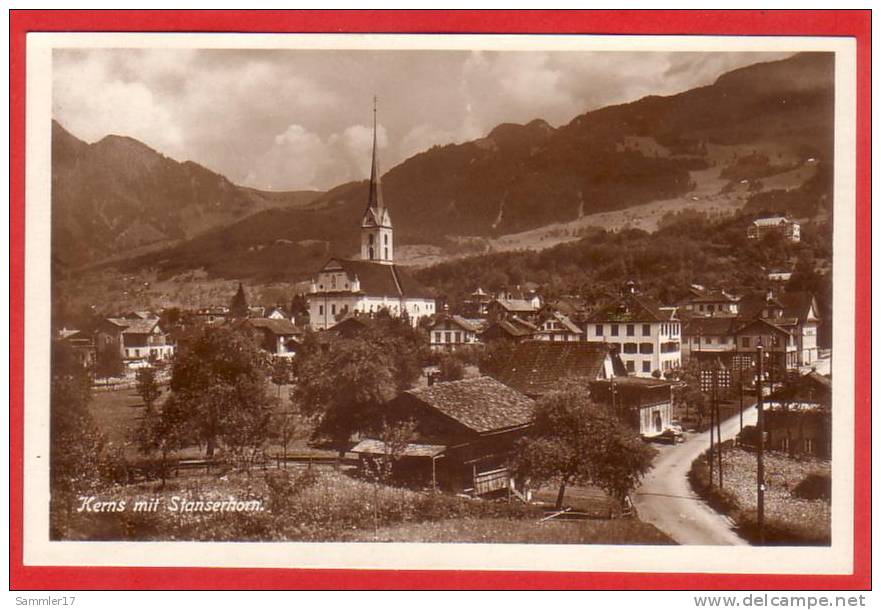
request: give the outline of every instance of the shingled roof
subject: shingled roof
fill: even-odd
[[[108,318],[107,320],[116,326],[123,327],[122,334],[150,334],[158,324],[159,318],[149,319],[143,319],[135,318],[131,319],[123,318]]]
[[[296,326],[289,321],[284,319],[262,318],[250,318],[246,320],[251,327],[267,330],[276,335],[293,335],[299,332]]]
[[[715,317],[700,317],[690,319],[683,324],[682,331],[684,336],[724,336],[734,334],[734,331],[743,321],[733,316],[717,316]]]
[[[628,294],[617,301],[591,314],[588,318],[588,322],[594,323],[599,322],[664,322],[676,319],[675,314],[675,308],[668,308],[648,297],[642,295]]]
[[[534,401],[511,387],[507,386],[492,378],[485,376],[448,382],[442,382],[423,388],[406,391],[404,393],[477,433],[482,434],[528,425],[532,421]]]
[[[335,262],[344,270],[350,281],[358,279],[361,293],[370,296],[391,296],[421,298],[432,298],[431,292],[411,276],[408,271],[397,265],[387,264],[369,261],[333,258],[325,265],[325,269]]]
[[[495,378],[529,396],[540,396],[559,388],[561,381],[571,378],[593,380],[605,378],[605,362],[607,357],[611,357],[615,375],[626,376],[626,371],[619,357],[610,353],[609,345],[603,343],[583,342],[560,342],[526,341],[515,346],[507,360],[496,365],[488,372]]]

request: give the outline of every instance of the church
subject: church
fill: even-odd
[[[360,261],[334,257],[327,261],[312,281],[308,298],[311,326],[313,330],[325,330],[350,315],[370,315],[385,309],[393,316],[407,315],[414,325],[421,319],[435,314],[435,301],[427,289],[422,286],[406,271],[394,263],[393,228],[389,211],[384,204],[377,158],[376,111],[374,106],[373,154],[367,205],[361,221]]]

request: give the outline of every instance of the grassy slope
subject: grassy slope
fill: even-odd
[[[659,545],[675,544],[668,536],[650,524],[635,520],[623,520],[549,521],[541,524],[531,519],[501,519],[497,518],[479,519],[468,518],[413,524],[404,524],[380,529],[375,537],[373,532],[358,532],[349,538],[354,541],[461,543],[527,543],[550,544],[636,544]]]

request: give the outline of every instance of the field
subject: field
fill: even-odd
[[[816,474],[829,476],[830,462],[816,459],[791,457],[778,452],[765,452],[766,489],[765,500],[766,539],[768,544],[800,544],[827,545],[831,538],[831,503],[827,500],[819,499],[810,500],[794,496],[793,489],[809,475]],[[724,490],[708,489],[705,456],[698,458],[693,465],[689,477],[694,488],[715,508],[729,514],[738,525],[741,534],[753,541],[757,541],[756,510],[756,454],[727,444],[723,457]]]
[[[122,446],[127,458],[136,460],[139,456],[137,448],[132,442],[132,434],[143,415],[144,407],[143,402],[134,389],[94,392],[91,407],[92,413],[100,429],[106,436],[108,441],[117,447]],[[333,457],[337,452],[310,447],[308,443],[311,428],[308,422],[303,421],[296,428],[295,434],[287,449],[291,453]],[[291,385],[278,386],[267,382],[267,395],[273,399],[278,395],[281,400],[279,410],[290,409],[289,396]],[[182,459],[192,459],[204,457],[204,448],[194,446],[183,451],[178,456]],[[270,443],[267,448],[268,454],[282,454],[282,446]],[[169,390],[165,385],[160,402],[164,399],[165,393]]]

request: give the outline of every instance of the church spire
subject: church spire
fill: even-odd
[[[379,169],[377,155],[377,97],[374,95],[373,118],[373,149],[370,182],[368,198],[368,212],[373,210],[379,220],[381,212],[384,207]]]

